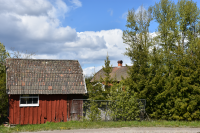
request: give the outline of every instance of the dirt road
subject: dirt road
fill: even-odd
[[[158,127],[124,127],[122,128],[109,128],[93,129],[85,129],[69,130],[63,130],[47,131],[31,132],[32,133],[200,133],[200,128],[174,128]],[[25,133],[31,133],[29,132],[22,132]]]

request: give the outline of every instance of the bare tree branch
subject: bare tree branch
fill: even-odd
[[[36,56],[36,53],[35,55],[36,52],[30,52],[30,53],[26,50],[25,52],[21,51],[20,53],[20,51],[16,51],[14,47],[11,47],[11,51],[13,52],[10,53],[12,58],[19,58],[28,59],[32,59],[32,56]]]

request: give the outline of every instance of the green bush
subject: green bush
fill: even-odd
[[[111,100],[109,107],[111,111],[110,112],[111,117],[115,120],[129,121],[134,120],[138,120],[139,112],[139,108],[136,96],[136,94],[132,93],[129,87],[124,87],[122,90],[121,86],[120,88],[121,84],[119,84],[112,87],[112,91],[109,97],[109,100]]]

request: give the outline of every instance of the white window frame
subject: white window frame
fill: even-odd
[[[97,86],[95,85],[100,84],[103,92],[104,90],[105,92],[105,85],[102,83],[99,82],[95,84],[92,86]]]
[[[19,104],[20,107],[28,107],[35,106],[39,106],[39,95],[35,96],[24,96],[20,95]],[[27,104],[28,103],[24,104],[21,104],[21,98],[38,98],[38,102],[37,103]],[[28,93],[27,95],[29,95]],[[26,102],[27,102],[27,101],[26,100]]]

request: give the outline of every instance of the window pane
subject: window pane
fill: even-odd
[[[32,104],[32,98],[27,98],[27,104]]]
[[[20,103],[21,104],[26,104],[26,98],[21,98]]]
[[[38,103],[38,98],[33,98],[33,103],[36,104]]]

